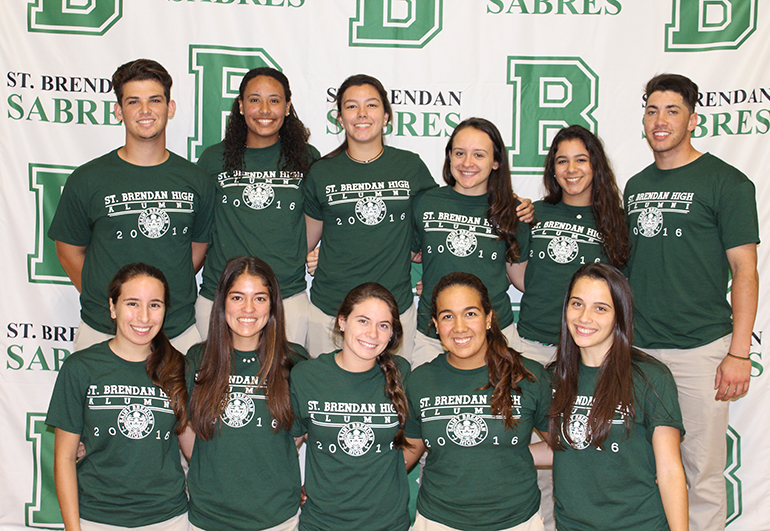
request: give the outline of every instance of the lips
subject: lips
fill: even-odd
[[[589,336],[597,331],[595,329],[587,328],[576,325],[575,329],[579,335],[585,336]]]
[[[360,345],[366,349],[371,350],[375,350],[378,346],[377,344],[366,342],[360,339],[357,340]]]
[[[461,347],[466,346],[471,342],[473,338],[471,337],[463,337],[461,338],[452,338],[452,341],[457,345]]]
[[[136,333],[139,335],[145,335],[149,333],[151,329],[151,327],[139,327],[132,325],[131,324],[131,329]]]

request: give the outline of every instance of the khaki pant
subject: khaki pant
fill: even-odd
[[[297,531],[299,522],[299,510],[296,515],[284,522],[275,526],[262,530],[263,531]],[[208,531],[191,524],[190,525],[190,531]]]
[[[427,519],[417,512],[415,522],[413,527],[413,531],[461,531]],[[498,530],[495,528],[496,531],[543,531],[543,522],[538,512],[534,516],[527,521],[523,523],[510,528],[502,529]]]
[[[334,351],[341,348],[341,341],[334,337],[333,331],[335,318],[326,314],[311,302],[309,304],[307,341],[306,348],[311,357],[316,358],[321,354]],[[400,314],[400,320],[403,330],[403,337],[401,346],[395,353],[410,361],[414,347],[416,327],[416,308],[413,303],[406,311]]]
[[[81,320],[73,342],[74,351],[78,351],[113,338],[115,334],[107,334],[97,331]],[[178,350],[184,354],[194,345],[202,341],[195,324],[194,324],[179,335],[170,339],[171,344]]]
[[[731,334],[704,346],[691,349],[643,349],[649,354],[663,362],[670,368],[676,382],[679,400],[686,432],[681,447],[682,458],[687,479],[688,488],[690,531],[721,531],[725,530],[727,506],[724,472],[726,461],[726,432],[728,427],[729,403],[715,400],[716,391],[714,385],[716,370],[728,351],[731,340]]]

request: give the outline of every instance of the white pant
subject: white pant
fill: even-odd
[[[160,523],[137,527],[128,527],[116,526],[88,521],[81,519],[80,521],[81,531],[122,531],[126,530],[137,531],[189,531],[188,515],[187,513]]]
[[[548,345],[522,337],[520,338],[523,356],[540,363],[545,366],[555,359],[556,351],[556,345]]]
[[[287,341],[304,346],[307,340],[308,316],[310,302],[306,290],[289,297],[282,300],[283,304],[285,319],[286,333]],[[213,306],[213,301],[198,294],[195,305],[196,321],[196,326],[203,340],[207,340],[210,321],[210,316]]]
[[[263,531],[297,531],[299,522],[299,516],[300,512],[298,511],[296,515],[284,522],[275,526],[262,530]],[[208,531],[191,524],[190,525],[190,531]]]
[[[113,338],[115,334],[107,334],[97,331],[81,320],[73,342],[74,351],[78,351]],[[184,354],[194,345],[202,341],[195,324],[194,324],[176,337],[170,339],[171,344],[178,350]]]
[[[677,384],[678,396],[686,432],[681,447],[682,459],[687,479],[688,488],[690,531],[721,531],[725,530],[727,506],[724,472],[726,461],[726,434],[729,416],[729,402],[715,400],[716,391],[714,385],[716,370],[728,351],[731,341],[731,334],[704,346],[691,349],[643,349],[649,354],[663,362],[669,367]]]
[[[307,340],[306,349],[312,358],[316,358],[321,354],[334,351],[341,347],[338,343],[333,333],[335,317],[329,316],[317,307],[310,301],[309,306]],[[415,342],[416,322],[417,311],[413,303],[405,312],[401,313],[399,318],[403,331],[403,337],[401,346],[395,353],[410,361]]]
[[[442,345],[439,339],[428,336],[420,331],[416,331],[414,342],[414,347],[411,359],[411,363],[413,371],[417,366],[430,362],[445,350]],[[519,351],[520,345],[520,339],[518,333],[513,323],[502,330],[504,336],[505,336],[509,346],[515,350]]]

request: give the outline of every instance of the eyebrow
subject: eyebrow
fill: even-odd
[[[259,96],[263,95],[259,92],[254,92],[247,94],[246,98],[247,97],[254,96]],[[275,93],[271,94],[267,94],[266,97],[284,97],[280,94],[278,93]]]

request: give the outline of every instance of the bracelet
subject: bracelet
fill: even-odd
[[[738,356],[733,354],[728,351],[726,355],[736,359],[750,361],[750,357],[744,357]]]

